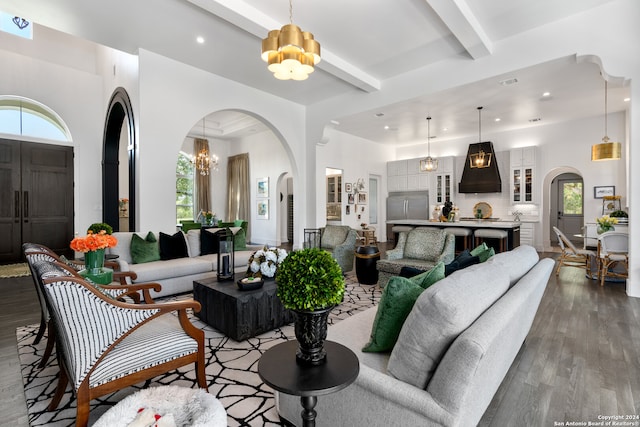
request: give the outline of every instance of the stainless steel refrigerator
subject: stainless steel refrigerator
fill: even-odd
[[[429,219],[429,208],[428,191],[422,192],[405,192],[389,193],[387,200],[387,220],[406,220],[404,219],[414,220],[418,219],[423,220]]]

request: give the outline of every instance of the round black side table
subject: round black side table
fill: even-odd
[[[359,362],[357,356],[348,348],[340,344],[330,341],[325,341],[326,361],[323,365],[308,366],[297,363],[296,359],[297,341],[292,340],[277,345],[266,351],[258,361],[258,373],[264,383],[276,390],[287,394],[301,396],[303,426],[308,427],[315,426],[317,396],[329,394],[344,389],[357,378],[359,371]]]
[[[356,275],[359,283],[363,284],[374,285],[378,282],[378,271],[375,263],[380,259],[380,252],[377,246],[360,246],[356,248],[355,259]]]

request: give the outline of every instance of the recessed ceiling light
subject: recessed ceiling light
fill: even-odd
[[[629,102],[630,100],[630,98],[628,97],[626,98],[624,98],[623,101],[625,102]]]
[[[196,39],[197,43],[202,44],[203,44],[205,40],[204,37],[200,36],[199,35]]]
[[[499,122],[502,120],[499,118],[495,118],[495,120],[494,118],[495,122]]]
[[[551,95],[550,92],[545,92],[541,95],[544,97],[549,97]]]
[[[445,127],[444,126],[443,131],[448,131],[448,129],[449,128]]]
[[[385,128],[383,129],[388,130],[389,128],[389,126],[387,125],[383,127]]]
[[[511,78],[500,81],[499,84],[506,86],[514,84],[518,82],[518,79],[516,78]]]

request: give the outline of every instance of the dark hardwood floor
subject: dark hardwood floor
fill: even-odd
[[[562,421],[597,422],[599,415],[640,415],[640,299],[626,297],[624,283],[607,283],[601,288],[595,280],[586,279],[583,270],[568,267],[562,269],[559,277],[552,275],[544,295],[534,323],[527,339],[480,423],[482,427],[527,426],[554,426]],[[0,279],[0,291],[3,297],[0,301],[0,403],[1,425],[27,427],[28,422],[16,346],[15,327],[39,322],[39,308],[32,280],[28,278]],[[556,256],[550,252],[541,256]]]

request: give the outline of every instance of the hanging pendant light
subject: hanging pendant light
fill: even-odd
[[[210,174],[210,170],[217,171],[219,161],[218,157],[214,154],[210,154],[208,148],[202,148],[198,153],[193,160],[195,166],[200,175],[205,176]],[[202,139],[206,142],[208,147],[208,142],[206,138],[205,125],[205,118],[203,118],[203,135]]]
[[[491,153],[485,153],[481,147],[478,152],[470,154],[469,155],[470,168],[486,168],[490,166],[492,155]],[[482,143],[481,132],[481,110],[484,108],[481,106],[477,107],[479,120],[478,119],[479,129],[479,134],[478,143]]]
[[[262,53],[261,57],[263,61],[267,62],[269,71],[273,72],[276,79],[283,80],[306,80],[309,74],[314,71],[314,65],[320,62],[320,45],[314,38],[313,34],[309,32],[304,32],[292,22],[292,0],[289,0],[289,12],[290,24],[284,26],[279,30],[275,30],[269,31],[268,36],[262,40]]]
[[[423,172],[429,172],[436,171],[438,167],[438,159],[434,158],[430,156],[430,123],[431,117],[427,117],[428,131],[428,156],[420,161],[420,170]]]
[[[602,143],[592,145],[591,154],[591,161],[618,160],[621,158],[621,143],[617,142],[610,142],[609,138],[607,135],[607,82],[605,78],[605,95],[604,102],[605,110],[604,108],[605,135],[602,139]]]

